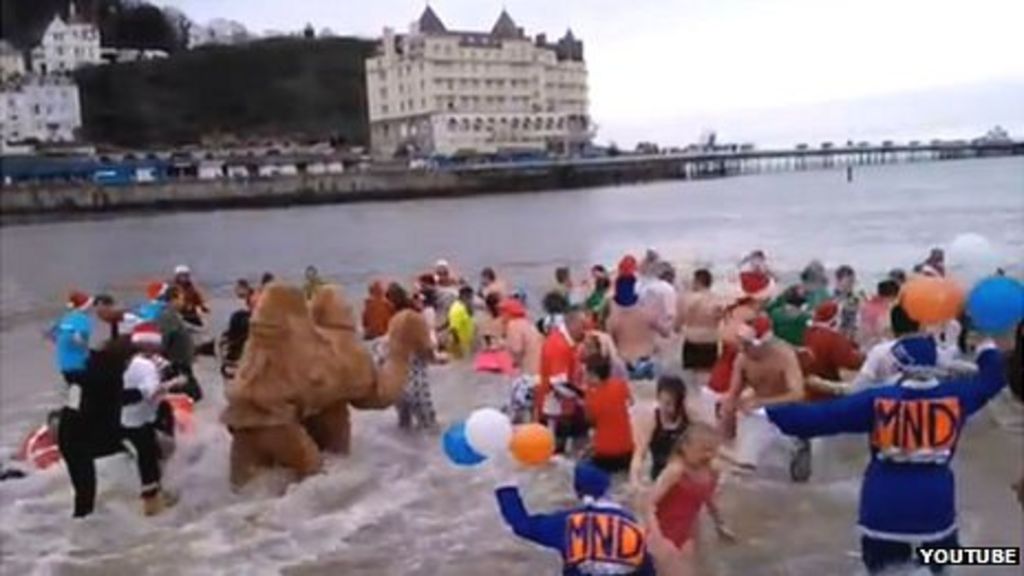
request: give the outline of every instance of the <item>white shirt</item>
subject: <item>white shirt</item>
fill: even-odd
[[[665,324],[670,327],[674,324],[677,313],[678,301],[678,294],[674,286],[664,280],[658,279],[652,279],[644,283],[640,295],[642,303],[654,312],[659,324]]]
[[[894,384],[900,373],[898,362],[892,353],[892,349],[897,340],[888,340],[873,346],[866,356],[862,367],[852,383],[854,393],[870,388]],[[937,366],[941,368],[952,368],[960,370],[966,369],[968,364],[957,359],[958,350],[954,347],[937,346]]]
[[[141,355],[135,355],[130,362],[123,376],[124,390],[137,390],[144,396],[141,401],[123,406],[121,412],[121,426],[128,428],[138,428],[155,421],[159,403],[158,392],[161,384],[160,375],[156,363],[152,360]]]

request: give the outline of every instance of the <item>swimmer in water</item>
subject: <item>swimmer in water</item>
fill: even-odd
[[[583,361],[586,379],[585,408],[587,419],[593,430],[591,460],[594,465],[608,473],[625,472],[630,466],[634,448],[629,409],[632,402],[632,395],[625,379],[612,377],[611,357],[599,348],[588,352]]]
[[[176,379],[163,380],[158,365],[158,356],[162,346],[162,336],[157,325],[144,323],[137,326],[132,333],[131,342],[136,351],[123,374],[123,385],[121,417],[122,432],[125,440],[133,447],[141,484],[141,494],[144,515],[151,516],[158,514],[174,503],[174,498],[161,489],[161,451],[157,438],[156,422],[161,396],[181,381]]]
[[[977,374],[970,377],[940,377],[937,343],[930,335],[916,334],[901,339],[894,345],[893,355],[899,363],[900,379],[894,383],[828,402],[768,406],[768,418],[785,433],[807,438],[845,433],[869,434],[871,455],[861,490],[859,517],[862,559],[870,574],[880,574],[913,562],[915,547],[959,548],[954,475],[951,467],[963,429],[969,418],[982,408],[1007,385],[1003,359],[993,340],[987,340],[978,347]],[[932,567],[932,573],[942,572],[942,567]]]
[[[694,379],[696,384],[703,386],[707,385],[713,368],[718,359],[719,349],[719,329],[724,313],[722,303],[711,291],[713,280],[710,270],[700,269],[694,273],[690,290],[684,293],[679,302],[675,328],[683,336],[682,357],[682,366]]]
[[[792,347],[774,336],[770,319],[763,313],[741,328],[742,349],[733,368],[731,386],[723,405],[723,429],[729,437],[735,423],[736,448],[732,458],[741,471],[754,472],[771,446],[778,444],[792,444],[792,439],[784,437],[778,429],[768,421],[763,409],[767,406],[802,401],[805,395],[803,374],[796,353]],[[810,475],[810,443],[805,441],[799,441],[790,468],[791,476],[796,481],[806,481]]]
[[[726,525],[716,502],[719,474],[712,466],[719,444],[719,435],[711,426],[697,422],[688,428],[673,448],[669,461],[658,477],[646,508],[649,545],[659,575],[679,576],[696,574],[695,535],[700,511],[706,507],[720,538],[728,542],[735,542],[735,535]]]
[[[514,423],[523,423],[531,421],[534,394],[540,372],[541,354],[544,343],[544,338],[527,316],[526,306],[516,298],[505,298],[500,305],[501,316],[504,323],[504,335],[506,348],[511,356],[513,365],[517,372],[511,384],[510,396],[507,412]]]
[[[650,453],[651,463],[649,478],[654,481],[665,467],[679,439],[690,423],[686,410],[686,386],[682,379],[676,376],[661,376],[658,380],[656,393],[657,405],[652,412],[639,415],[634,420],[634,429],[633,434],[636,446],[630,468],[630,486],[637,493],[644,484],[643,471],[645,457]]]
[[[605,498],[610,486],[610,478],[606,473],[586,462],[576,464],[574,475],[574,487],[581,504],[546,514],[530,514],[526,509],[518,488],[510,484],[500,485],[495,492],[503,519],[517,536],[558,552],[562,560],[564,576],[585,576],[599,574],[626,576],[647,576],[655,574],[652,558],[647,551],[645,534],[636,518],[621,506]],[[609,546],[600,534],[607,534],[609,529],[616,536]]]
[[[542,349],[540,369],[540,380],[534,399],[535,419],[553,430],[556,441],[556,451],[561,454],[576,447],[569,444],[585,438],[587,429],[582,404],[585,392],[579,362],[578,348],[586,336],[586,318],[582,310],[575,308],[570,310],[563,316],[558,316],[545,339]]]
[[[666,338],[670,334],[668,326],[661,324],[649,308],[641,305],[636,285],[637,281],[636,276],[620,275],[615,282],[615,291],[607,323],[607,329],[628,369],[631,381],[657,378],[658,369],[656,355],[658,334]]]

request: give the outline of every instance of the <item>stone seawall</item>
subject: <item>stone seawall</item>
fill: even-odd
[[[549,166],[540,168],[470,172],[401,171],[353,172],[334,175],[308,175],[253,179],[199,180],[176,180],[153,183],[116,185],[76,184],[47,184],[7,186],[0,190],[0,223],[29,222],[91,214],[127,211],[184,210],[271,207],[298,205],[450,197],[549,190],[618,184],[679,176],[662,167],[638,166],[591,167]]]
[[[7,186],[0,192],[0,213],[6,221],[21,217],[167,209],[201,209],[274,206],[395,199],[464,194],[480,190],[479,179],[447,173],[426,172],[352,173],[334,175],[282,177],[259,179],[215,180],[179,180],[154,183],[119,185],[57,185],[51,184]]]

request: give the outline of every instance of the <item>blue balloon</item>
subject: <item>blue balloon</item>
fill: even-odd
[[[988,278],[978,283],[968,297],[966,309],[975,329],[982,333],[999,334],[1009,331],[1024,319],[1024,286],[1019,281],[1006,277],[997,276]]]
[[[471,448],[466,437],[465,422],[459,422],[449,426],[442,436],[442,443],[444,452],[453,463],[460,466],[473,466],[482,463],[486,458],[475,451]]]

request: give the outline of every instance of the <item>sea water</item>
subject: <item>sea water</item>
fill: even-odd
[[[317,265],[325,277],[346,285],[354,302],[362,298],[367,280],[380,277],[408,280],[443,257],[474,281],[481,266],[492,266],[514,286],[526,287],[535,306],[558,264],[570,265],[579,277],[596,261],[611,266],[625,253],[653,247],[685,270],[709,264],[720,279],[729,279],[743,254],[761,247],[782,276],[791,277],[811,258],[854,266],[866,291],[891,267],[909,268],[962,231],[982,233],[998,247],[1009,271],[1020,277],[1024,240],[1024,159],[1012,158],[860,168],[851,184],[840,171],[778,174],[696,182],[665,182],[616,188],[432,201],[136,216],[0,228],[0,456],[7,456],[58,400],[59,377],[41,335],[69,288],[109,291],[128,302],[138,300],[147,281],[166,277],[176,264],[188,264],[213,297],[214,324],[219,328],[236,305],[229,292],[236,277],[256,282],[264,270],[298,281],[307,263]],[[70,521],[72,492],[62,466],[0,485],[0,574],[206,574],[529,575],[557,573],[558,557],[517,540],[501,522],[492,493],[497,482],[517,480],[531,509],[540,510],[571,503],[571,466],[562,462],[538,471],[520,471],[506,461],[462,470],[447,464],[435,435],[399,431],[394,412],[360,412],[354,418],[353,455],[327,459],[324,473],[292,485],[283,473],[270,473],[238,494],[227,487],[229,436],[216,419],[224,401],[215,365],[204,357],[197,367],[208,396],[199,406],[197,433],[184,439],[166,469],[166,484],[181,495],[180,503],[161,517],[141,518],[136,474],[126,455],[100,461],[98,513],[84,521]],[[790,484],[783,469],[770,469],[756,479],[727,482],[722,495],[723,510],[741,542],[725,547],[707,533],[701,538],[706,574],[860,574],[854,523],[867,442],[862,438],[836,438],[815,443],[814,475],[807,485]],[[1020,545],[1022,514],[1009,488],[1024,466],[1020,408],[1004,394],[969,424],[956,460],[962,541],[974,546]],[[502,404],[507,392],[502,379],[474,374],[464,365],[433,367],[431,377],[441,423],[463,419],[474,407]],[[653,393],[643,384],[637,391],[643,410]],[[678,362],[672,348],[664,356]]]

